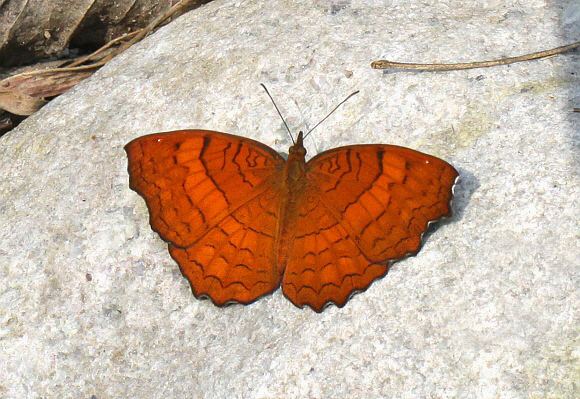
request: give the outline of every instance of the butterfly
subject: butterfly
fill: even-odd
[[[423,234],[431,222],[451,215],[451,202],[458,173],[450,164],[436,157],[403,147],[383,144],[351,145],[322,152],[306,162],[303,133],[299,132],[286,160],[273,149],[252,139],[209,130],[182,130],[141,136],[126,145],[131,188],[144,198],[149,211],[151,228],[168,244],[169,252],[189,282],[195,298],[209,298],[217,307],[232,303],[248,304],[281,288],[285,297],[298,307],[308,306],[319,313],[328,305],[344,306],[353,294],[367,289],[373,281],[385,275],[393,261],[418,252]]]

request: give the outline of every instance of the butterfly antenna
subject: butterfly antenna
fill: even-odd
[[[304,139],[316,128],[323,122],[331,115],[343,104],[352,97],[360,92],[361,91],[357,90],[349,95],[341,102],[331,111],[319,122],[311,129],[304,135]]]
[[[260,83],[260,84],[264,89],[271,100],[275,108],[283,122],[290,136],[293,143],[294,145],[295,143],[295,142],[291,132],[286,122],[279,109],[271,95],[266,87],[263,83]]]

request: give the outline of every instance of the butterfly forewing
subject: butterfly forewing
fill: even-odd
[[[307,177],[310,183],[317,187],[321,202],[327,207],[358,246],[366,258],[374,262],[384,262],[417,252],[421,244],[421,237],[427,228],[429,222],[451,215],[450,203],[452,196],[452,189],[458,175],[457,171],[449,164],[435,157],[406,148],[388,145],[357,145],[330,150],[315,157],[307,163]]]
[[[149,209],[151,226],[165,240],[179,247],[186,247],[191,245],[238,207],[265,190],[270,179],[280,178],[284,164],[283,158],[273,150],[258,142],[240,137],[217,132],[198,130],[186,130],[142,136],[132,141],[126,146],[129,163],[130,187],[139,193],[145,199]]]

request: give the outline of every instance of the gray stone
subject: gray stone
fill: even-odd
[[[413,62],[460,62],[517,55],[563,45],[580,38],[580,7],[577,1],[440,1],[436,2],[378,1],[215,1],[176,20],[111,62],[87,81],[52,102],[0,141],[0,398],[99,398],[144,397],[270,398],[281,397],[506,398],[577,397],[579,218],[578,138],[580,115],[571,112],[579,106],[578,53],[497,68],[439,73],[385,72],[370,69],[370,61],[381,58]],[[419,256],[396,263],[388,275],[340,309],[333,306],[321,314],[296,308],[278,292],[249,306],[215,307],[208,301],[196,301],[163,242],[150,228],[144,200],[128,188],[124,143],[143,134],[185,128],[205,128],[251,137],[284,152],[291,142],[259,82],[267,84],[294,131],[312,126],[333,106],[356,88],[361,91],[309,137],[306,144],[310,156],[335,146],[367,142],[404,145],[439,156],[456,166],[462,175],[454,203],[455,217],[431,232]]]

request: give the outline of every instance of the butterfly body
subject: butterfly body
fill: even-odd
[[[300,132],[294,145],[289,148],[288,153],[288,158],[285,165],[283,178],[280,182],[282,183],[279,189],[279,194],[282,199],[280,205],[280,222],[278,227],[277,242],[275,246],[278,248],[278,264],[281,271],[285,269],[288,257],[288,252],[289,248],[287,244],[292,241],[292,231],[291,227],[295,221],[291,219],[297,214],[297,208],[302,196],[307,183],[305,169],[306,162],[305,161],[306,150],[303,145],[303,133]]]
[[[320,313],[330,302],[342,307],[353,293],[364,290],[376,279],[386,274],[390,262],[419,251],[422,236],[429,223],[449,215],[453,186],[458,175],[452,166],[435,157],[402,147],[387,145],[354,145],[326,151],[307,161],[301,132],[285,160],[274,150],[253,140],[218,132],[199,130],[183,130],[140,137],[126,145],[129,162],[130,187],[144,197],[149,210],[151,227],[169,244],[169,251],[190,283],[195,297],[209,297],[217,306],[234,302],[247,304],[281,287],[285,296],[298,307],[309,306]]]

